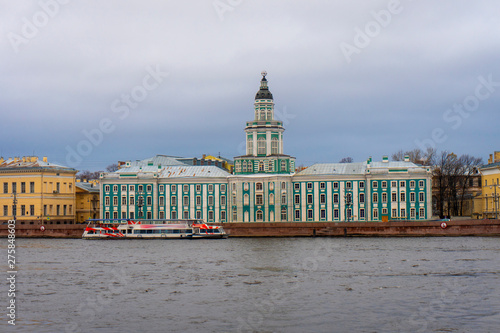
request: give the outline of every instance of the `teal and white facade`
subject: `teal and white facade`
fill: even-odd
[[[247,222],[350,221],[428,220],[431,216],[431,172],[429,168],[416,165],[408,160],[397,162],[389,161],[385,156],[381,162],[373,162],[371,156],[366,162],[354,163],[333,163],[315,164],[295,174],[295,158],[283,153],[283,123],[274,117],[274,100],[268,86],[265,72],[263,72],[259,90],[255,96],[254,119],[246,123],[245,131],[246,143],[246,155],[234,157],[234,175],[216,166],[194,166],[185,164],[182,159],[160,155],[143,161],[127,162],[119,171],[101,174],[101,218],[188,219],[202,219],[208,222]]]

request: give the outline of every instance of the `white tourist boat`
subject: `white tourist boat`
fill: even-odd
[[[222,227],[217,225],[209,225],[200,220],[132,220],[110,219],[90,219],[86,228],[82,236],[83,239],[187,239],[210,238],[226,238],[227,235]]]

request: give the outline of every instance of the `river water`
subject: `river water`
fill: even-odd
[[[5,316],[7,303],[7,284],[3,282],[0,299],[4,299],[0,332],[15,332],[496,332],[500,331],[500,239],[475,237],[441,238],[233,238],[217,240],[98,240],[62,239],[17,239],[16,327],[9,325]],[[7,259],[6,239],[2,243],[2,251]],[[7,265],[0,266],[7,277]]]

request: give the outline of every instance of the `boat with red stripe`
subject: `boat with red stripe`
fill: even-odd
[[[178,219],[172,220],[154,220],[108,219],[89,219],[88,224],[82,236],[83,239],[187,239],[210,238],[228,238],[222,226],[216,225],[208,224],[201,220],[182,220]]]

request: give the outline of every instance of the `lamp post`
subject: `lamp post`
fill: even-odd
[[[498,185],[490,185],[490,189],[494,189],[493,203],[495,208],[495,219],[498,219],[498,200],[497,191],[497,187],[500,188],[500,185],[496,184]]]

